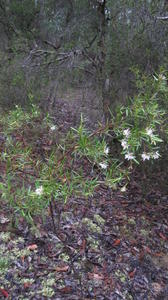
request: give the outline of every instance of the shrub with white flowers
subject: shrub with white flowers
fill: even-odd
[[[137,85],[138,90],[139,88],[139,94],[130,100],[127,107],[122,107],[124,106],[118,108],[117,116],[115,122],[115,132],[119,141],[121,145],[122,153],[124,155],[124,159],[129,161],[133,161],[137,163],[158,159],[161,155],[159,152],[160,146],[163,141],[162,137],[163,135],[163,131],[166,131],[166,111],[164,102],[168,96],[168,89],[165,74],[160,74],[155,76],[151,78],[145,77],[142,78],[136,69]]]

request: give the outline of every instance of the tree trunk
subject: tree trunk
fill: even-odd
[[[103,83],[102,90],[102,102],[104,115],[105,121],[106,122],[108,123],[110,120],[110,85],[109,78],[105,78]]]
[[[98,51],[98,76],[99,86],[101,87],[102,99],[102,104],[105,120],[107,122],[108,122],[110,118],[110,114],[109,110],[110,106],[109,89],[110,88],[109,79],[107,75],[106,68],[106,47],[105,43],[106,39],[106,28],[107,24],[106,15],[106,0],[103,1],[99,0],[97,10],[98,8],[99,24],[99,29],[98,27],[99,32]]]

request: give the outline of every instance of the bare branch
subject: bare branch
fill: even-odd
[[[168,20],[168,16],[163,16],[165,17],[157,17],[158,20],[165,20],[163,21]]]
[[[56,51],[61,47],[61,43],[58,43],[58,45],[56,45],[47,40],[44,40],[43,42],[48,45],[55,49]]]

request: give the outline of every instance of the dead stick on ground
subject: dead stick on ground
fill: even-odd
[[[49,204],[50,208],[50,212],[53,226],[54,233],[56,233],[56,229],[54,217],[53,204],[53,202],[54,198],[52,194]]]

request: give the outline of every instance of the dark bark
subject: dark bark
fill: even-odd
[[[99,32],[98,51],[98,59],[99,63],[98,68],[99,82],[101,87],[102,99],[102,103],[105,120],[107,122],[109,121],[110,117],[110,113],[109,111],[110,107],[110,103],[109,90],[110,86],[109,81],[106,70],[106,65],[105,67],[106,61],[106,31],[107,23],[105,9],[106,11],[106,0],[103,1],[99,2],[98,1],[98,6],[99,26]]]

